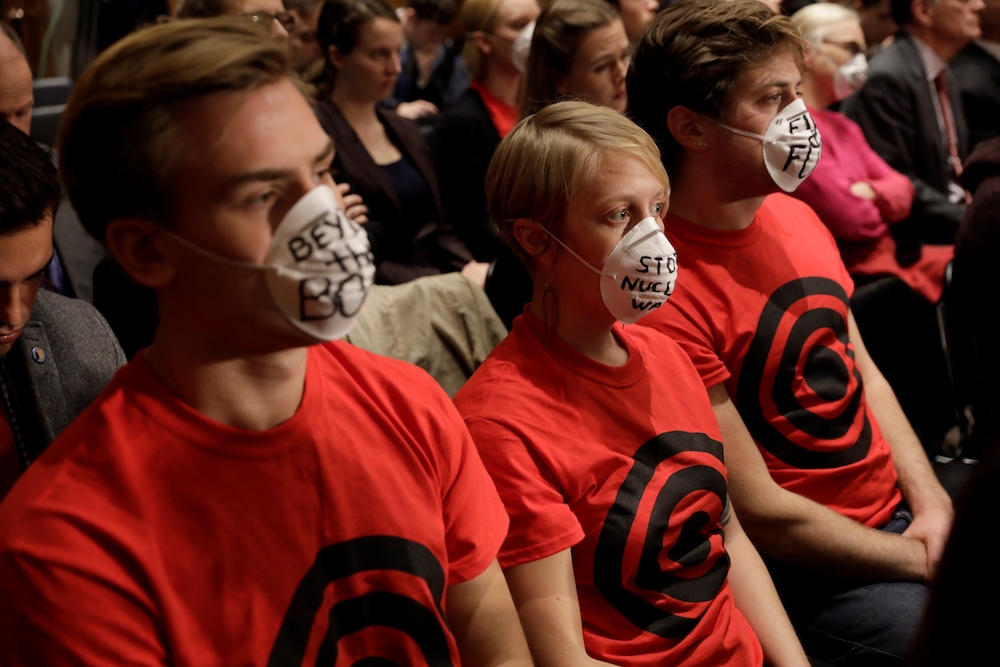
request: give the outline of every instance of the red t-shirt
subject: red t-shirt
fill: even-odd
[[[501,139],[509,133],[517,123],[519,112],[519,106],[507,104],[494,95],[481,81],[473,79],[470,86],[479,93],[496,128]]]
[[[585,357],[556,336],[547,336],[541,323],[528,312],[515,320],[513,329],[454,398],[511,517],[511,528],[500,554],[501,565],[509,567],[538,560],[572,547],[575,579],[580,602],[585,646],[593,657],[623,666],[718,665],[759,667],[763,662],[760,644],[742,614],[735,607],[726,576],[729,565],[719,520],[727,499],[726,474],[718,429],[706,392],[689,360],[675,343],[647,329],[617,326],[614,333],[630,354],[626,366],[611,368]]]
[[[118,373],[98,399],[34,463],[0,508],[0,665],[271,665],[389,663],[400,665],[460,664],[455,642],[443,618],[445,589],[481,574],[496,556],[509,524],[502,504],[453,405],[430,377],[416,367],[372,355],[341,342],[310,348],[303,403],[291,419],[265,432],[242,431],[208,419],[173,396],[139,357]]]
[[[675,293],[665,305],[640,321],[676,339],[692,359],[707,388],[723,383],[758,445],[773,478],[781,486],[872,527],[884,525],[901,499],[890,449],[866,403],[861,377],[848,336],[848,308],[853,286],[831,235],[808,206],[783,194],[768,196],[749,227],[738,231],[719,232],[700,227],[668,213],[665,228],[678,253],[679,275]]]

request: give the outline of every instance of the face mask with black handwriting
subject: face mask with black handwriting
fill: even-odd
[[[638,223],[619,240],[600,270],[593,266],[548,230],[542,227],[547,233],[584,265],[602,277],[600,282],[602,299],[610,314],[619,321],[630,324],[663,305],[674,291],[677,274],[677,253],[653,217],[647,217]]]
[[[311,190],[294,204],[276,228],[264,262],[260,263],[241,261],[220,256],[166,230],[168,235],[192,250],[215,261],[235,267],[264,271],[267,285],[273,303],[290,323],[318,341],[328,341],[343,337],[350,330],[374,280],[375,266],[367,233],[361,226],[346,216],[337,204],[333,191],[324,184]]]
[[[721,127],[740,135],[761,140],[764,163],[773,181],[785,192],[791,193],[810,175],[817,165],[822,153],[822,141],[814,121],[808,111],[803,100],[798,99],[783,108],[774,118],[763,136],[720,123]]]

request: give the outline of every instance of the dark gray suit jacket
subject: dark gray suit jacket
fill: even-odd
[[[29,432],[35,434],[27,444],[26,464],[32,462],[56,436],[92,402],[126,360],[125,356],[108,324],[93,306],[77,299],[71,299],[41,290],[36,298],[31,317],[5,360],[15,372],[25,418],[31,421]]]
[[[893,226],[894,230],[921,240],[942,243],[950,242],[964,212],[964,205],[950,203],[947,196],[950,171],[948,146],[943,140],[922,61],[912,36],[902,31],[891,45],[875,56],[872,60],[867,82],[861,91],[844,101],[841,111],[861,126],[870,145],[891,166],[911,179],[916,187],[916,196],[910,218]],[[950,72],[946,70],[949,83],[949,96],[954,113],[959,145],[959,157],[964,159],[968,149],[967,130],[958,86]]]

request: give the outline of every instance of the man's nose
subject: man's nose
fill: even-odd
[[[272,23],[271,33],[273,37],[287,39],[289,36],[289,34],[283,25],[279,22],[277,18],[273,18]]]
[[[23,316],[23,307],[20,286],[5,286],[0,289],[0,328],[8,329],[6,333],[10,333],[10,329],[17,329],[24,325]]]

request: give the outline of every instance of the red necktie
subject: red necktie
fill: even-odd
[[[946,73],[943,69],[934,81],[938,95],[948,140],[948,148],[953,171],[956,178],[960,177],[962,173],[962,165],[958,150],[958,144],[953,112],[948,93],[948,87]]]

